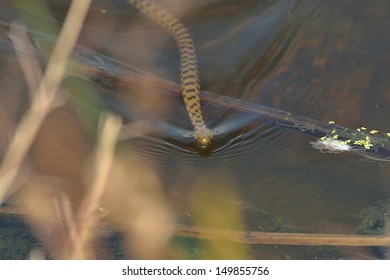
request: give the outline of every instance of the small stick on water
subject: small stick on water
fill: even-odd
[[[176,225],[176,235],[187,237],[214,240],[223,240],[241,243],[252,244],[289,245],[293,245],[342,246],[390,246],[390,236],[382,235],[366,235],[328,234],[292,233],[266,232],[253,232],[239,231],[187,225]]]

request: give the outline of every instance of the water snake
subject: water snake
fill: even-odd
[[[177,19],[160,5],[150,0],[126,0],[131,4],[165,29],[175,38],[180,53],[181,69],[181,90],[186,109],[194,129],[194,136],[200,147],[205,148],[210,142],[212,138],[212,132],[206,127],[201,110],[200,97],[200,86],[197,59],[193,40],[191,35],[185,26]]]

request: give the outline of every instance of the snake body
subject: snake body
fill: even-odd
[[[194,129],[194,135],[195,139],[200,146],[204,148],[209,144],[212,138],[212,132],[206,127],[201,110],[200,97],[200,87],[198,67],[194,43],[192,37],[186,27],[177,19],[160,5],[151,0],[126,0],[131,4],[165,29],[175,38],[180,53],[181,69],[181,90],[185,106]]]

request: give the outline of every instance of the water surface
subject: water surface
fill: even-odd
[[[390,64],[388,53],[390,41],[388,29],[390,6],[385,0],[351,2],[334,0],[224,1],[180,1],[181,5],[163,2],[179,16],[193,35],[199,60],[202,89],[214,93],[284,110],[326,122],[330,120],[353,129],[363,126],[385,132],[390,131],[388,110],[390,98],[388,76]],[[208,225],[209,221],[196,220],[195,204],[208,204],[223,207],[232,203],[238,207],[244,229],[259,231],[287,231],[355,234],[358,221],[357,216],[361,210],[388,196],[388,168],[354,154],[323,154],[309,146],[314,137],[274,125],[265,119],[232,111],[214,111],[205,106],[205,121],[216,133],[222,145],[206,157],[201,157],[191,146],[191,127],[180,99],[145,101],[144,107],[124,102],[124,107],[113,104],[113,108],[129,116],[128,121],[151,118],[160,131],[121,143],[121,153],[130,157],[148,160],[161,178],[166,196],[179,221]],[[79,44],[99,53],[170,81],[179,82],[179,60],[175,43],[167,33],[123,1],[96,1],[86,23]],[[313,258],[318,257],[312,249],[296,247],[252,246],[249,258]],[[339,249],[340,256],[346,259],[380,257],[368,249]],[[51,1],[51,6],[58,19],[63,19],[66,1]],[[97,85],[105,97],[112,90],[118,95],[127,95],[126,88]],[[217,221],[212,226],[242,229],[236,225]],[[193,200],[200,192],[206,196],[208,202]],[[234,196],[224,196],[223,189],[233,192]],[[5,15],[1,15],[3,23],[11,20]],[[217,193],[208,189],[215,188]]]

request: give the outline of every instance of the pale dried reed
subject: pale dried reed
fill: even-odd
[[[89,8],[91,0],[83,1],[72,1],[66,18],[58,39],[48,63],[46,70],[37,90],[33,95],[31,105],[22,118],[14,134],[7,150],[4,156],[2,164],[0,168],[0,204],[2,204],[11,190],[12,185],[20,169],[21,164],[35,137],[41,125],[51,108],[56,96],[57,91],[65,73],[68,60],[78,37],[85,17]],[[27,78],[28,81],[34,78]]]
[[[119,117],[108,113],[104,119],[96,152],[94,163],[93,178],[94,178],[88,193],[85,196],[80,206],[75,223],[71,223],[74,225],[70,228],[71,252],[69,258],[74,259],[87,259],[95,256],[94,255],[90,245],[93,240],[93,229],[97,224],[99,217],[97,211],[100,207],[105,190],[114,156],[115,145],[121,128],[121,121]]]

